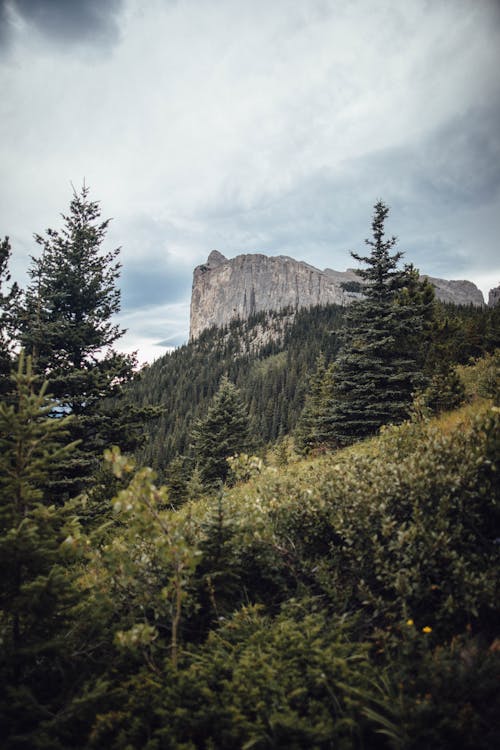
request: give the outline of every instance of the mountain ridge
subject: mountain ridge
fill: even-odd
[[[213,326],[223,327],[236,318],[244,320],[261,311],[278,311],[288,307],[296,310],[320,305],[333,304],[345,306],[362,296],[362,281],[353,268],[341,272],[330,268],[318,269],[306,262],[296,260],[287,255],[271,256],[260,253],[241,254],[230,260],[217,250],[212,250],[205,263],[194,268],[190,312],[190,340],[196,339],[204,330]],[[437,298],[444,302],[480,306],[485,304],[482,293],[473,282],[465,280],[447,280],[425,275],[435,287]]]

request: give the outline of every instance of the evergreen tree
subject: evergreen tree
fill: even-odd
[[[203,537],[199,548],[202,555],[195,576],[199,589],[200,609],[197,614],[198,629],[207,630],[209,624],[214,624],[224,619],[239,605],[244,594],[241,578],[243,578],[240,561],[234,553],[234,543],[235,529],[234,524],[225,512],[223,492],[219,492],[202,527]]]
[[[437,367],[427,387],[423,392],[423,400],[424,404],[431,412],[436,413],[458,407],[465,399],[465,388],[455,368],[449,362],[443,362],[443,364]]]
[[[328,433],[325,429],[328,418],[328,403],[332,396],[333,386],[333,365],[327,367],[324,355],[320,353],[316,361],[316,368],[309,382],[309,389],[304,407],[299,418],[294,435],[295,445],[297,452],[304,454],[325,444],[328,440]]]
[[[4,395],[10,384],[10,374],[12,362],[12,344],[15,333],[15,306],[19,297],[20,291],[16,283],[12,284],[9,290],[3,288],[5,284],[9,283],[11,277],[8,268],[11,252],[11,247],[7,236],[0,244],[0,396]]]
[[[89,200],[89,189],[84,185],[80,193],[74,193],[68,215],[63,215],[64,225],[60,232],[49,228],[45,236],[35,235],[36,242],[42,247],[41,257],[32,259],[30,274],[32,280],[24,298],[21,319],[21,339],[23,346],[32,357],[35,371],[50,380],[52,392],[61,414],[71,413],[75,417],[70,428],[72,438],[80,440],[80,447],[62,468],[53,486],[54,497],[68,497],[84,489],[106,446],[115,442],[125,449],[132,446],[134,429],[138,429],[137,415],[129,404],[126,409],[120,406],[121,387],[133,377],[134,358],[116,352],[112,347],[124,332],[112,321],[120,306],[120,293],[115,284],[119,274],[118,249],[107,252],[100,251],[110,220],[101,221],[99,203]]]
[[[400,296],[401,291],[411,280],[409,269],[397,270],[402,252],[390,253],[397,241],[396,237],[385,238],[384,226],[389,210],[381,200],[375,204],[372,224],[373,238],[364,240],[371,249],[370,255],[364,257],[352,252],[354,258],[368,267],[356,272],[365,282],[363,299],[352,304],[347,315],[341,350],[336,362],[334,395],[330,403],[328,431],[330,442],[345,445],[373,434],[384,424],[400,422],[408,416],[414,392],[423,377],[411,347],[404,347],[405,340],[421,332],[423,324],[422,311],[410,302],[405,305]]]
[[[30,363],[25,367],[22,355],[17,375],[13,379],[15,396],[9,404],[5,401],[0,404],[0,580],[0,720],[5,748],[53,747],[45,735],[45,728],[50,736],[56,724],[63,719],[63,707],[75,689],[78,668],[77,660],[71,652],[74,645],[71,634],[74,607],[83,592],[76,584],[79,550],[85,549],[73,505],[55,507],[44,493],[48,473],[73,447],[65,443],[70,417],[53,419],[54,401],[46,395],[46,385],[37,393]]]
[[[438,305],[436,300],[434,287],[427,277],[420,277],[418,270],[411,264],[406,264],[405,269],[405,276],[404,285],[396,297],[396,305],[400,307],[403,314],[411,313],[411,318],[420,320],[416,328],[402,327],[399,333],[398,345],[401,351],[413,352],[414,358],[418,366],[424,373],[429,374],[429,368],[433,368],[431,363],[433,344],[436,328],[438,324]]]
[[[426,381],[420,390],[419,396],[422,400],[422,404],[433,413],[457,407],[465,399],[465,390],[456,371],[456,363],[462,359],[461,354],[464,348],[463,342],[465,337],[466,321],[460,319],[454,310],[442,310],[435,315],[432,322],[424,366],[426,377]]]
[[[186,499],[190,501],[198,500],[202,497],[205,492],[205,490],[202,479],[201,472],[198,466],[195,466],[191,475],[186,485]]]
[[[251,445],[249,417],[238,390],[234,384],[224,377],[205,418],[197,421],[192,434],[195,452],[195,457],[200,470],[203,482],[207,488],[215,488],[219,482],[225,482],[229,472],[229,466],[227,459],[231,456],[249,450]]]
[[[189,478],[186,465],[186,459],[182,456],[178,454],[169,464],[166,473],[166,484],[168,488],[168,493],[169,501],[173,507],[178,507],[187,499]]]

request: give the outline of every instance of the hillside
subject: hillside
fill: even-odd
[[[500,538],[499,490],[500,424],[497,352],[453,370],[445,385],[460,377],[462,408],[430,418],[425,403],[415,401],[412,418],[342,450],[330,446],[326,454],[300,459],[289,437],[259,449],[258,455],[228,453],[220,434],[237,412],[220,411],[211,440],[229,461],[227,483],[202,486],[193,473],[187,502],[158,480],[153,470],[113,447],[105,449],[105,466],[93,475],[86,491],[65,501],[53,501],[52,478],[78,446],[67,439],[73,415],[54,418],[54,401],[22,355],[8,397],[0,403],[0,555],[6,574],[1,579],[0,717],[6,750],[56,748],[131,750],[233,750],[237,748],[416,750],[491,750],[500,741],[498,683],[500,676],[498,542]],[[299,355],[313,339],[310,318],[300,334],[284,326],[280,349],[254,350],[269,320],[255,320],[255,337],[236,335],[236,329],[207,333],[206,352],[193,344],[171,361],[186,366],[184,381],[193,381],[216,340],[225,365],[241,363],[241,373],[262,370],[264,382],[273,382],[292,348]],[[442,308],[435,328],[439,349],[456,362],[494,344],[494,312]],[[314,311],[330,341],[327,310]],[[236,394],[236,387],[225,379],[220,392]]]
[[[106,672],[107,692],[101,699],[92,731],[95,746],[182,748],[333,748],[406,748],[491,750],[500,738],[498,725],[500,660],[496,626],[498,621],[499,453],[499,410],[482,398],[471,405],[437,420],[409,423],[384,430],[382,435],[346,450],[312,460],[289,459],[286,466],[241,458],[235,472],[248,478],[217,497],[201,499],[176,511],[162,510],[165,496],[156,490],[148,473],[140,472],[113,502],[120,527],[115,545],[100,551],[96,559],[94,602],[106,601],[118,650]],[[115,454],[112,458],[117,476],[132,476],[129,463]],[[127,549],[127,565],[121,563],[119,548]],[[130,591],[126,602],[119,593],[125,587]]]
[[[139,455],[140,461],[162,472],[175,455],[189,452],[190,433],[194,420],[205,412],[224,374],[239,387],[248,407],[256,440],[262,445],[292,431],[304,402],[308,376],[321,349],[329,359],[334,356],[337,347],[336,332],[343,321],[343,309],[336,306],[303,310],[290,321],[287,309],[279,313],[255,315],[247,322],[234,320],[229,327],[208,329],[197,339],[158,360],[142,373],[131,394],[134,403],[142,405],[161,405],[164,413],[146,426],[147,441]]]
[[[293,317],[287,310],[270,314],[260,313],[246,321],[234,320],[230,326],[208,329],[196,340],[166,355],[144,370],[130,393],[132,404],[142,406],[161,406],[161,416],[148,422],[144,428],[145,441],[137,456],[140,463],[154,467],[162,477],[170,462],[177,454],[190,454],[190,435],[194,420],[205,413],[224,375],[238,386],[249,411],[256,443],[261,446],[293,432],[303,406],[309,382],[318,354],[322,351],[328,363],[334,359],[338,348],[338,332],[344,319],[345,309],[335,305],[299,310]],[[459,307],[441,304],[438,308],[442,343],[451,361],[459,364],[490,351],[500,344],[499,316],[500,308]]]

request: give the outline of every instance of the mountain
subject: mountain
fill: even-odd
[[[345,306],[361,295],[362,284],[358,275],[351,269],[342,272],[329,269],[320,270],[304,262],[285,256],[267,256],[263,254],[242,254],[230,260],[214,249],[210,254],[206,262],[194,268],[190,317],[190,340],[196,339],[202,331],[213,326],[223,327],[235,319],[245,320],[262,311],[277,311],[286,308],[298,309],[330,304]],[[464,280],[447,280],[428,277],[435,287],[437,298],[444,302],[462,305],[484,306],[483,294],[472,282]]]
[[[500,300],[500,284],[496,287],[491,289],[489,292],[488,306],[490,307],[494,307],[499,304]]]

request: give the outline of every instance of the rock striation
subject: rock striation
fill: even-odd
[[[264,311],[275,311],[290,307],[294,309],[329,304],[345,305],[362,296],[360,279],[353,269],[341,272],[330,269],[320,270],[304,262],[298,261],[286,256],[267,256],[263,254],[243,254],[230,260],[214,249],[205,263],[196,267],[193,276],[190,317],[190,339],[196,339],[204,329],[214,326],[222,327],[235,318],[245,320],[257,313]],[[450,281],[428,277],[435,287],[437,297],[443,301],[463,304],[484,305],[484,300],[481,291],[470,281]]]
[[[488,306],[490,307],[494,307],[500,303],[500,285],[498,286],[493,288],[489,291]]]

